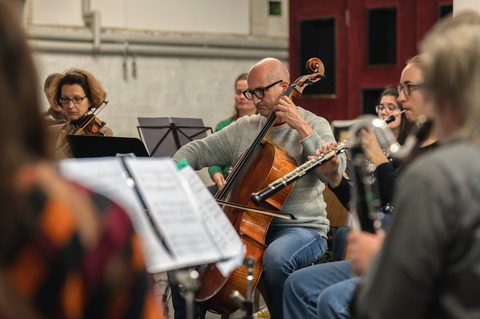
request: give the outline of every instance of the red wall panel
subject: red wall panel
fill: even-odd
[[[425,34],[438,19],[439,5],[444,4],[452,4],[452,0],[344,0],[328,1],[297,0],[289,2],[289,25],[290,29],[289,48],[289,61],[292,80],[301,75],[302,70],[298,71],[299,57],[299,25],[302,20],[336,17],[336,39],[335,43],[336,79],[336,95],[321,97],[304,97],[296,103],[329,120],[352,119],[360,115],[362,111],[362,89],[381,88],[388,84],[396,85],[398,81],[406,60],[416,54],[418,44]],[[395,65],[383,66],[368,66],[367,61],[367,9],[395,7],[397,15],[397,61]],[[329,75],[329,67],[325,65],[325,75]],[[322,85],[321,81],[314,85]]]

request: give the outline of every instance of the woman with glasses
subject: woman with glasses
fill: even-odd
[[[425,96],[423,92],[423,73],[421,69],[422,63],[422,55],[418,55],[408,60],[406,66],[401,73],[400,84],[398,85],[399,99],[405,112],[407,119],[412,122],[418,121],[421,116],[425,116],[427,118],[431,118],[433,114],[431,112],[427,103],[426,104]],[[431,128],[426,136],[419,144],[420,148],[428,147],[436,144],[437,138]]]
[[[412,124],[406,117],[403,107],[400,101],[398,100],[399,96],[398,90],[393,87],[389,86],[384,89],[379,98],[378,104],[375,109],[380,119],[387,120],[391,115],[395,115],[395,119],[388,124],[389,127],[392,131],[398,142],[403,145],[407,136],[410,131]]]
[[[316,265],[295,272],[286,281],[284,291],[284,308],[285,318],[299,318],[299,314],[304,318],[349,318],[349,306],[354,289],[361,278],[355,275],[361,275],[374,254],[381,246],[383,239],[383,232],[374,235],[364,232],[351,230],[349,234],[350,241],[349,256],[352,260],[341,261]],[[422,115],[429,117],[423,89],[422,56],[416,56],[408,61],[401,75],[398,96],[398,101],[406,111],[399,119],[415,121]],[[408,163],[403,163],[399,166],[389,161],[372,133],[366,133],[363,145],[366,158],[376,165],[375,174],[379,187],[381,203],[384,207],[393,201],[395,195],[394,188],[398,175]],[[332,191],[340,198],[344,198],[343,203],[348,203],[350,196],[350,184],[337,169],[337,159],[334,158],[320,167],[327,178]],[[378,108],[380,118],[387,115],[390,110],[392,114],[399,112],[392,102],[389,108],[388,101],[394,101],[382,96]],[[431,133],[425,138],[419,142],[418,152],[424,152],[436,146],[435,139]],[[326,152],[337,145],[322,145],[322,152]],[[403,138],[400,132],[399,140]]]
[[[67,122],[60,130],[55,153],[57,158],[68,157],[72,157],[70,148],[65,138],[68,135],[85,135],[112,136],[113,132],[105,123],[95,116],[95,111],[107,104],[105,91],[97,79],[90,72],[80,69],[70,69],[63,73],[53,84],[56,88],[54,98],[57,104],[61,105],[66,116]]]
[[[234,85],[234,100],[235,102],[234,107],[234,111],[233,115],[219,122],[215,128],[215,132],[217,132],[234,122],[239,118],[243,116],[248,116],[256,114],[256,110],[255,106],[252,101],[248,99],[244,96],[242,92],[248,88],[247,81],[247,74],[243,73],[236,78]],[[212,179],[215,183],[216,191],[225,185],[225,179],[230,171],[231,166],[218,166],[217,165],[209,167],[209,173]]]
[[[391,209],[390,205],[393,195],[393,188],[401,163],[393,159],[382,148],[379,144],[374,134],[371,132],[363,132],[363,137],[366,142],[364,146],[364,155],[373,166],[374,170],[372,173],[379,182],[379,188],[382,208]],[[414,124],[408,120],[402,106],[401,102],[398,100],[399,94],[396,88],[388,87],[380,94],[379,102],[375,109],[380,119],[385,120],[392,115],[395,115],[395,119],[388,124],[399,144],[403,145]]]

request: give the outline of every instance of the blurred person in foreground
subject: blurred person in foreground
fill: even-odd
[[[480,292],[480,239],[478,235],[480,230],[480,130],[478,124],[480,116],[480,14],[476,12],[463,12],[454,17],[445,18],[428,33],[421,46],[424,56],[424,91],[433,115],[434,129],[441,146],[416,160],[403,172],[398,182],[395,200],[396,214],[392,220],[382,247],[371,263],[353,265],[359,272],[366,268],[366,273],[355,295],[352,307],[352,318],[475,318],[480,312],[480,304],[477,297]]]
[[[161,308],[153,296],[151,280],[146,272],[139,240],[125,211],[108,199],[62,179],[53,166],[45,138],[46,130],[43,116],[40,112],[39,93],[36,89],[37,76],[25,36],[20,23],[20,13],[5,0],[0,0],[0,109],[0,140],[3,150],[0,160],[0,198],[2,205],[0,212],[0,318],[162,318]]]

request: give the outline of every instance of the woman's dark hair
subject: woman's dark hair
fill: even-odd
[[[17,7],[12,6],[8,1],[0,0],[0,113],[0,144],[2,148],[2,153],[0,157],[0,201],[2,205],[0,212],[0,251],[11,237],[13,219],[19,217],[14,214],[19,211],[23,202],[22,197],[15,185],[14,175],[19,169],[27,164],[49,157],[46,138],[46,127],[40,112],[39,93],[39,84],[31,53],[22,27],[20,18],[21,14]]]
[[[411,130],[413,126],[413,123],[409,121],[406,117],[405,113],[401,113],[401,121],[400,132],[398,138],[398,142],[403,145]],[[398,89],[392,86],[386,86],[384,90],[380,95],[378,99],[377,104],[380,104],[381,99],[385,96],[393,96],[400,110],[403,110],[402,102],[398,101],[399,95]]]

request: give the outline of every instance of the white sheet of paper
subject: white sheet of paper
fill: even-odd
[[[58,166],[62,175],[66,178],[86,186],[94,191],[111,199],[123,207],[127,212],[131,219],[135,229],[141,240],[146,260],[146,264],[148,271],[152,273],[161,272],[177,268],[175,261],[171,258],[166,250],[160,243],[158,238],[150,225],[143,208],[135,192],[129,184],[127,176],[122,163],[118,158],[103,158],[99,159],[67,159],[60,161]]]
[[[157,158],[153,160],[146,158],[127,159],[126,164],[133,178],[138,181],[137,186],[147,205],[150,209],[151,215],[156,225],[164,236],[168,245],[175,257],[177,264],[185,266],[202,264],[217,261],[222,257],[219,250],[215,248],[209,235],[201,224],[201,217],[195,205],[193,196],[185,191],[177,168],[171,159]]]
[[[225,214],[199,177],[189,165],[180,170],[180,173],[190,188],[195,198],[195,202],[197,205],[202,223],[212,239],[214,244],[219,250],[222,257],[225,261],[218,262],[217,267],[224,276],[226,276],[235,269],[242,265],[246,249],[243,244],[235,229]]]
[[[188,166],[178,171],[175,163],[170,158],[124,158],[125,166],[121,158],[99,158],[97,159],[67,159],[59,162],[59,169],[63,176],[86,186],[120,204],[129,214],[135,228],[141,239],[145,253],[148,272],[154,273],[223,260],[216,265],[225,276],[242,264],[245,248],[230,222],[193,169]],[[160,236],[154,231],[154,227],[159,230]],[[149,219],[147,213],[151,216],[154,226]],[[148,212],[143,208],[148,206]]]

